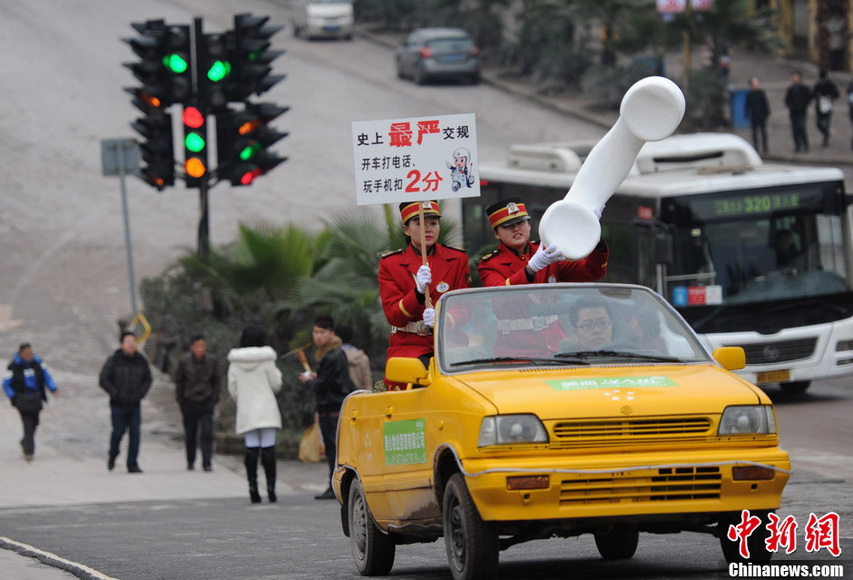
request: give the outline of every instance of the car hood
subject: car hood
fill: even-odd
[[[716,366],[703,365],[642,367],[628,366],[597,368],[593,371],[528,369],[522,370],[471,374],[457,379],[487,399],[496,407],[499,414],[535,413],[543,420],[566,418],[587,418],[626,414],[634,416],[672,414],[720,414],[727,405],[770,403],[769,398],[743,379]],[[511,381],[512,388],[506,388]]]

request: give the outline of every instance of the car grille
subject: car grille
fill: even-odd
[[[721,486],[721,473],[719,467],[677,467],[651,470],[644,475],[623,475],[618,473],[613,475],[562,479],[560,490],[560,505],[578,505],[674,501],[719,499]]]
[[[700,438],[709,434],[712,423],[708,417],[649,417],[645,418],[633,418],[578,421],[560,421],[553,424],[552,432],[554,436],[551,441],[551,447],[556,449],[580,446],[613,444],[620,445],[635,443],[642,444],[673,440],[682,441],[688,438]]]
[[[746,355],[746,365],[752,365],[767,364],[798,360],[809,358],[814,354],[817,338],[810,338],[753,344],[745,345],[728,345],[732,346],[742,346]]]

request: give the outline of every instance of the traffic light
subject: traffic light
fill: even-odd
[[[184,167],[185,179],[187,188],[197,188],[208,179],[208,154],[207,131],[207,116],[199,106],[184,106],[182,120],[184,131]]]
[[[225,109],[217,118],[218,175],[220,180],[225,180],[236,186],[250,185],[255,178],[268,172],[286,159],[277,155],[268,149],[275,143],[288,135],[269,126],[270,122],[288,110],[286,107],[279,107],[272,103],[246,103],[242,110]]]
[[[143,160],[146,165],[142,167],[140,177],[147,183],[162,191],[165,187],[174,185],[175,179],[173,133],[171,115],[165,113],[161,110],[152,110],[148,115],[133,122],[132,127],[143,136],[145,140],[140,146]]]
[[[167,107],[172,104],[185,102],[191,96],[191,47],[189,25],[167,26],[163,20],[150,20],[143,23],[134,23],[130,25],[141,35],[134,38],[124,39],[131,47],[134,53],[141,58],[139,62],[125,63],[142,85],[137,91],[159,102],[159,106]]]
[[[266,26],[269,16],[253,16],[247,13],[234,16],[234,29],[231,33],[231,61],[232,69],[229,81],[226,85],[226,96],[229,102],[238,102],[247,100],[252,94],[260,95],[285,77],[281,75],[271,75],[272,68],[269,64],[284,52],[280,51],[270,51],[270,38],[283,27],[277,26]]]
[[[226,86],[230,82],[233,69],[229,47],[233,35],[226,33],[216,33],[212,34],[199,34],[197,58],[198,66],[198,91],[200,101],[206,103],[213,109],[218,109],[227,105]]]

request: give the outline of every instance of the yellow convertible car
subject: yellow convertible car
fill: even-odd
[[[449,292],[438,302],[435,330],[435,356],[429,360],[393,358],[386,363],[388,379],[410,384],[404,391],[356,392],[347,397],[340,414],[335,492],[340,502],[343,531],[350,539],[355,563],[362,576],[385,575],[392,569],[398,545],[444,539],[449,565],[454,579],[495,578],[501,550],[530,540],[593,534],[601,557],[615,560],[633,557],[640,533],[706,532],[719,538],[726,561],[740,561],[746,548],[752,561],[768,561],[763,524],[745,535],[741,517],[762,518],[778,507],[791,468],[788,454],[780,449],[773,406],[763,391],[730,372],[745,365],[741,347],[722,347],[711,354],[677,312],[647,287],[613,284],[552,284],[514,287],[468,289]]]

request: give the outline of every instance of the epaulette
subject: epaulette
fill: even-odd
[[[401,248],[401,249],[392,250],[381,253],[380,254],[378,258],[383,259],[392,255],[398,254],[403,252],[405,250]]]
[[[491,259],[500,253],[499,249],[496,249],[491,252],[481,257],[480,261],[487,261]]]

